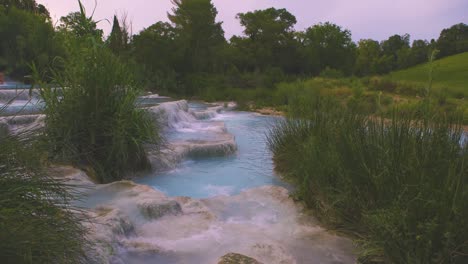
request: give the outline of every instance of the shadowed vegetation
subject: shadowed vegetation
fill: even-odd
[[[133,73],[125,64],[100,42],[94,33],[95,24],[89,22],[92,18],[87,18],[84,10],[81,6],[80,19],[76,20],[84,35],[70,35],[70,45],[75,51],[71,57],[63,62],[65,71],[54,74],[53,79],[55,85],[63,89],[42,88],[41,95],[45,102],[46,126],[46,133],[49,139],[52,156],[59,160],[70,162],[78,166],[90,169],[90,174],[95,176],[99,182],[106,183],[122,179],[129,173],[150,167],[146,156],[145,144],[150,144],[154,147],[158,146],[160,140],[156,124],[146,112],[136,106],[136,99],[141,92],[140,87],[133,77]]]
[[[36,138],[28,132],[20,137],[0,135],[0,258],[3,263],[86,263],[85,251],[89,251],[85,228],[82,224],[85,219],[79,210],[70,206],[70,202],[78,198],[79,193],[61,180],[50,177],[44,166],[44,153],[38,145]]]
[[[137,85],[132,78],[131,71],[124,65],[110,51],[97,47],[96,50],[90,49],[84,50],[80,58],[75,58],[66,65],[65,73],[56,75],[54,79],[60,87],[66,87],[60,90],[46,88],[42,90],[42,96],[46,104],[45,111],[46,117],[46,132],[49,138],[54,156],[62,160],[71,161],[77,165],[86,166],[91,166],[100,182],[109,182],[123,178],[126,173],[149,167],[144,147],[145,143],[158,143],[158,131],[155,123],[145,111],[136,107],[136,100],[140,92]]]
[[[361,249],[359,261],[365,263],[465,263],[468,259],[467,223],[468,211],[466,204],[468,197],[468,144],[464,141],[461,126],[454,125],[460,120],[451,120],[437,115],[399,114],[392,115],[389,119],[371,118],[352,106],[345,108],[332,98],[315,94],[303,94],[290,104],[291,119],[277,124],[268,136],[269,145],[274,154],[276,169],[298,185],[297,196],[316,212],[320,220],[341,231],[353,234]]]

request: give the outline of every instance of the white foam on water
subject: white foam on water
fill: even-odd
[[[182,197],[175,198],[182,208],[182,214],[168,214],[156,219],[149,219],[139,216],[136,204],[158,204],[168,200],[159,193],[143,186],[127,183],[115,183],[101,190],[107,190],[108,200],[104,201],[100,198],[107,208],[119,208],[121,220],[117,219],[117,223],[125,223],[125,225],[134,227],[133,235],[121,235],[116,237],[120,249],[115,257],[120,258],[126,263],[153,263],[152,260],[169,256],[164,263],[215,263],[218,258],[230,252],[234,252],[250,256],[264,263],[278,264],[287,263],[354,263],[353,245],[349,240],[327,233],[325,229],[317,226],[310,216],[304,215],[300,206],[294,203],[287,190],[281,187],[267,186],[250,190],[234,196],[219,196],[201,200]]]
[[[21,89],[3,89],[1,90],[0,91],[0,102],[8,102],[17,100],[20,101],[28,101],[33,99],[37,99],[39,96],[39,91],[37,90]]]
[[[185,100],[162,103],[157,106],[147,108],[148,112],[151,113],[154,119],[165,128],[164,133],[168,135],[169,145],[163,150],[164,156],[151,155],[150,159],[155,168],[163,171],[172,169],[185,158],[198,158],[210,156],[223,156],[232,154],[236,151],[237,147],[233,136],[229,134],[223,122],[214,122],[210,120],[198,120],[197,113],[204,112],[217,113],[224,109],[220,106],[215,106],[197,111],[189,108],[189,103]]]
[[[210,194],[210,196],[215,196],[222,195],[227,196],[233,193],[234,189],[232,186],[223,186],[213,185],[209,184],[203,188],[206,192]]]

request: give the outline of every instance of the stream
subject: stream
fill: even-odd
[[[158,169],[130,180],[101,185],[92,183],[84,172],[71,168],[60,168],[58,174],[74,183],[87,185],[86,196],[75,204],[87,210],[90,217],[90,239],[96,243],[90,254],[91,263],[136,264],[159,263],[177,264],[190,263],[216,263],[221,256],[233,252],[252,257],[264,264],[303,263],[355,263],[355,248],[350,240],[331,233],[319,225],[312,215],[306,213],[302,205],[293,201],[290,195],[292,188],[273,171],[272,155],[266,144],[266,134],[279,117],[263,116],[255,113],[234,111],[229,104],[210,104],[182,101],[165,102],[167,98],[151,96],[140,98],[139,104],[150,112],[163,128],[168,143],[160,153],[149,152],[150,162]],[[8,117],[0,120],[0,127],[12,133],[18,129],[43,126],[40,101],[36,95],[3,90],[0,94],[0,102],[9,102],[7,116],[21,109],[23,115],[14,118]],[[28,105],[32,102],[39,102],[39,105]]]
[[[149,185],[171,196],[188,196],[194,198],[206,198],[221,195],[233,195],[252,188],[268,185],[274,185],[287,187],[274,172],[271,154],[266,146],[265,137],[269,127],[279,118],[270,116],[262,116],[254,113],[229,111],[217,114],[208,120],[199,121],[168,131],[169,141],[184,140],[208,140],[216,138],[216,133],[210,133],[210,127],[216,132],[217,122],[221,121],[225,124],[227,131],[234,136],[237,147],[237,152],[227,156],[198,158],[188,159],[180,163],[176,169],[161,173],[150,174],[136,180],[137,183]],[[189,103],[189,111],[198,110],[206,110],[207,106],[199,103]]]

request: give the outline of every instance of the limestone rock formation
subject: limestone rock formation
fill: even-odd
[[[262,263],[253,258],[243,255],[235,253],[229,253],[220,258],[218,264],[260,264]]]

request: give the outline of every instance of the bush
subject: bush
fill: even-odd
[[[74,57],[69,61],[65,62],[65,72],[54,76],[55,84],[64,88],[60,90],[49,88],[42,89],[41,95],[45,102],[46,126],[46,131],[51,147],[51,153],[60,160],[72,161],[76,165],[92,168],[99,182],[104,183],[122,179],[126,173],[136,170],[143,169],[149,166],[144,148],[145,143],[157,144],[160,142],[155,124],[147,113],[142,109],[138,109],[135,102],[140,92],[139,86],[135,82],[130,70],[116,57],[108,50],[99,46],[88,48],[84,47],[79,57]]]
[[[344,76],[343,72],[342,72],[339,70],[334,69],[327,67],[320,73],[320,77],[324,78],[337,79],[343,78]]]
[[[360,257],[360,262],[413,263],[466,263],[468,248],[466,237],[468,233],[468,208],[466,204],[468,197],[468,144],[462,142],[462,127],[451,125],[456,121],[438,117],[434,114],[421,116],[420,122],[411,112],[406,115],[392,115],[389,120],[371,118],[352,109],[343,109],[328,98],[302,99],[307,105],[291,105],[293,113],[300,113],[274,127],[268,137],[269,145],[273,153],[277,169],[298,185],[298,196],[317,212],[320,219],[338,229],[358,235],[362,251]]]

